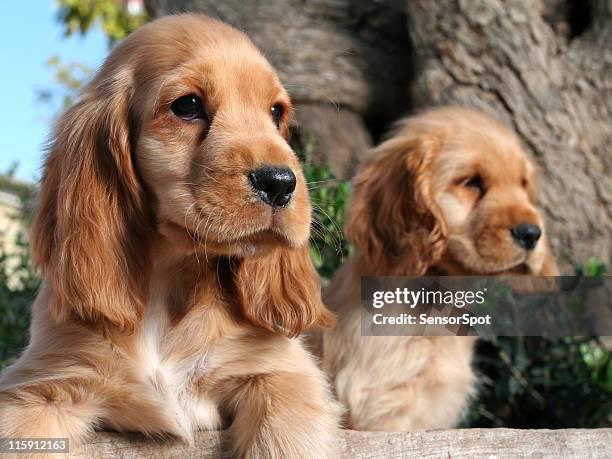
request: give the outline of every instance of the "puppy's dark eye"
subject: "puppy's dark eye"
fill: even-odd
[[[193,94],[189,94],[176,100],[172,103],[170,108],[175,115],[180,118],[188,121],[200,118],[205,118],[205,112],[201,98]]]
[[[463,186],[477,190],[481,196],[484,195],[485,191],[484,185],[482,179],[480,175],[476,175],[467,179],[462,182]]]
[[[284,112],[284,107],[280,104],[276,104],[271,107],[271,113],[273,120],[277,127],[278,128],[280,127],[280,123]]]

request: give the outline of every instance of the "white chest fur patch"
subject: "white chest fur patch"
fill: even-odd
[[[193,440],[193,433],[199,430],[213,430],[221,428],[221,418],[217,408],[211,399],[196,391],[197,379],[205,377],[207,370],[207,357],[205,348],[198,355],[182,356],[173,355],[164,348],[165,333],[167,329],[167,323],[164,319],[165,315],[154,305],[150,305],[138,331],[136,351],[134,365],[137,369],[139,378],[146,385],[153,389],[154,402],[164,416],[171,418],[181,431],[181,435],[189,441]]]

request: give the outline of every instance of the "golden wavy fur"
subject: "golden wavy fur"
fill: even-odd
[[[233,455],[241,457],[333,457],[337,447],[336,429],[338,410],[327,389],[325,378],[295,336],[308,327],[331,324],[333,318],[320,301],[319,281],[308,254],[311,207],[299,162],[285,140],[291,110],[290,99],[267,61],[244,35],[226,25],[203,16],[181,15],[161,19],[143,27],[117,46],[78,101],[57,123],[42,181],[39,208],[31,238],[32,257],[44,274],[44,284],[33,306],[30,344],[20,358],[0,378],[0,437],[70,437],[76,446],[96,427],[175,437],[191,442],[195,430],[229,428]],[[287,189],[282,206],[264,202],[250,174],[262,167],[273,167],[294,179],[294,189]]]
[[[492,118],[471,110],[451,107],[432,110],[400,122],[389,138],[374,150],[353,181],[353,192],[346,229],[347,238],[361,250],[337,272],[323,300],[339,317],[336,328],[325,332],[317,345],[326,372],[332,377],[339,400],[347,407],[347,427],[363,430],[406,430],[450,427],[457,422],[474,387],[474,376],[470,366],[475,339],[466,337],[362,337],[360,331],[360,277],[366,275],[487,275],[510,274],[558,275],[557,267],[543,231],[544,222],[535,205],[536,191],[534,167],[515,135]],[[532,232],[521,237],[533,238],[520,241],[516,227],[529,224]]]

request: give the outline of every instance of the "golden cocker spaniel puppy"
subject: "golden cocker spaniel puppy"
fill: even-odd
[[[347,409],[347,426],[354,429],[394,431],[451,427],[458,421],[474,388],[475,379],[471,367],[474,337],[362,337],[360,323],[360,277],[365,276],[487,275],[510,274],[556,275],[558,271],[546,239],[543,219],[535,204],[536,194],[534,168],[516,136],[498,122],[483,114],[463,108],[440,108],[403,120],[389,138],[374,150],[354,179],[346,235],[360,250],[335,275],[323,301],[338,314],[338,325],[315,339],[325,369],[331,378],[338,397]]]
[[[76,104],[63,115],[56,126],[41,185],[40,204],[31,237],[32,255],[44,275],[44,284],[34,304],[30,346],[0,378],[0,437],[68,437],[77,444],[96,428],[174,436],[190,442],[196,430],[230,428],[232,454],[239,457],[332,457],[336,455],[338,410],[321,371],[296,337],[304,328],[330,324],[333,318],[321,303],[319,282],[308,253],[311,209],[299,162],[286,141],[291,102],[270,65],[245,35],[224,24],[200,15],[177,15],[147,24],[117,46]]]

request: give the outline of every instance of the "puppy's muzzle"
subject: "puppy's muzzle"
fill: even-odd
[[[265,165],[249,173],[249,179],[254,190],[262,201],[267,204],[274,207],[279,207],[287,205],[291,199],[296,186],[296,178],[292,170],[288,168],[276,167]]]
[[[532,224],[524,223],[518,225],[511,229],[511,233],[513,237],[517,242],[520,246],[528,250],[534,249],[537,243],[541,236],[541,230],[539,226]]]

